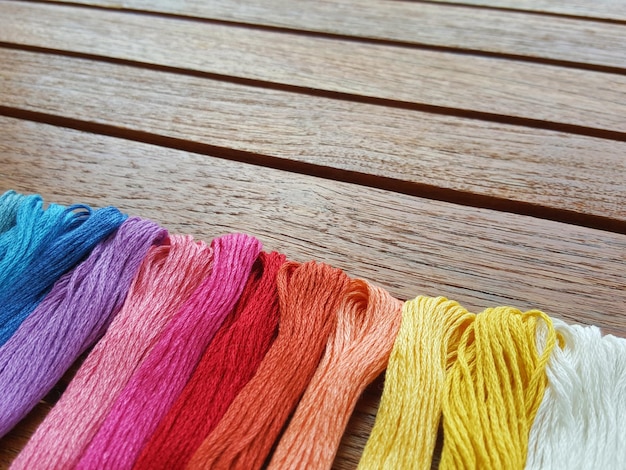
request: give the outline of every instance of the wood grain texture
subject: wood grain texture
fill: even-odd
[[[449,4],[459,4],[508,9],[527,12],[541,12],[559,15],[567,15],[588,18],[606,19],[626,22],[626,3],[620,0],[569,0],[565,1],[543,0],[428,0],[433,2]]]
[[[2,105],[111,125],[121,129],[131,129],[284,159],[287,163],[296,161],[354,172],[374,175],[417,186],[407,189],[418,194],[429,189],[417,185],[431,186],[462,192],[459,202],[471,202],[473,195],[501,198],[511,206],[516,201],[626,220],[626,208],[623,204],[626,187],[625,143],[528,128],[343,101],[228,83],[201,78],[58,56],[0,49],[0,60],[5,66],[0,72],[0,87],[3,91]]]
[[[92,54],[209,73],[298,87],[306,90],[315,89],[350,95],[438,108],[456,113],[481,113],[495,119],[515,118],[618,132],[626,140],[626,75],[621,75],[491,58],[304,36],[174,19],[109,11],[94,11],[56,5],[27,4],[0,1],[0,42],[28,45]]]
[[[314,258],[344,269],[351,275],[371,279],[401,299],[421,294],[449,296],[476,311],[491,305],[508,304],[524,309],[540,308],[553,315],[574,322],[598,324],[606,331],[626,337],[626,323],[621,315],[615,315],[615,305],[623,305],[626,298],[626,281],[623,270],[626,259],[626,236],[498,212],[462,207],[291,173],[25,121],[0,117],[0,127],[5,138],[0,141],[0,192],[12,188],[25,192],[39,192],[49,201],[65,203],[83,202],[98,206],[113,204],[132,214],[153,218],[175,232],[189,233],[206,240],[226,232],[243,231],[259,236],[267,249],[277,249],[300,261]],[[382,388],[380,380],[371,385],[360,400],[344,436],[334,469],[354,469],[372,427]],[[47,410],[45,406],[35,411],[0,443],[0,458],[6,464],[24,444]]]
[[[208,2],[201,0],[188,0],[184,2],[173,0],[125,0],[121,2],[105,0],[80,0],[81,4],[157,12],[242,23],[406,43],[553,60],[581,64],[622,68],[626,67],[626,57],[622,47],[626,40],[626,29],[618,25],[549,16],[464,7],[456,5],[390,0],[327,0],[321,1],[295,0],[257,0],[250,2],[223,0]]]

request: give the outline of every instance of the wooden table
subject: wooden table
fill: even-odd
[[[447,296],[476,311],[499,304],[541,309],[567,321],[599,325],[608,333],[626,336],[626,204],[626,1],[466,0],[461,3],[444,1],[302,0],[211,1],[77,0],[49,2],[0,1],[0,191],[40,192],[47,201],[117,206],[129,213],[152,218],[172,230],[208,240],[225,232],[244,231],[258,236],[268,250],[279,250],[296,260],[319,259],[377,283],[402,300],[421,294]],[[341,445],[335,468],[354,468],[372,426],[382,387],[382,377],[363,395]],[[0,441],[0,465],[7,466],[63,389],[62,383],[12,433]]]

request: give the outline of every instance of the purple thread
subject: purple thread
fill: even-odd
[[[102,335],[123,304],[133,279],[150,246],[163,240],[167,235],[167,231],[151,221],[138,218],[129,218],[111,235],[95,248],[86,260],[64,275],[55,283],[51,291],[22,324],[15,333],[0,349],[0,437],[4,435],[32,409],[52,388],[76,359]]]

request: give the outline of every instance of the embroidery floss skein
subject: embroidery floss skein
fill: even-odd
[[[101,336],[109,321],[119,310],[125,298],[133,278],[143,258],[151,245],[164,237],[167,233],[153,222],[136,218],[126,220],[116,232],[95,248],[86,260],[57,281],[50,292],[21,325],[16,332],[0,349],[0,436],[4,435],[47,394],[77,358]]]
[[[279,333],[254,376],[236,397],[219,423],[194,454],[187,467],[191,469],[207,468],[215,470],[237,468],[251,470],[262,466],[291,412],[292,412],[314,373],[334,325],[336,312],[349,284],[349,277],[340,270],[321,263],[311,262],[300,265],[289,262],[281,268],[277,279],[280,305]]]
[[[275,337],[278,324],[278,296],[276,280],[279,268],[286,262],[285,256],[275,252],[270,254],[261,252],[250,277],[236,307],[226,320],[205,352],[198,366],[179,397],[144,448],[132,470],[171,470],[184,468],[195,451],[216,425],[240,390],[253,376]]]
[[[86,206],[72,206],[63,210],[60,219],[64,220],[62,231],[54,230],[42,238],[42,244],[24,270],[18,275],[13,277],[12,282],[7,282],[0,285],[0,345],[4,344],[17,329],[22,322],[42,299],[59,277],[85,257],[94,247],[122,224],[127,217],[114,208],[108,207],[94,211]],[[13,229],[20,227],[22,205],[18,211],[18,223]],[[61,233],[53,239],[49,238],[52,232]],[[37,200],[35,206],[41,210],[41,201]],[[45,212],[51,211],[52,205]],[[8,253],[3,260],[8,259]],[[5,235],[14,231],[10,230]]]
[[[421,296],[403,304],[402,321],[387,368],[383,393],[374,426],[359,463],[358,469],[405,468],[429,470],[431,466],[442,409],[442,397],[447,369],[454,360],[458,343],[462,333],[474,319],[475,315],[468,312],[456,302],[441,297],[433,298]]]
[[[181,392],[198,363],[199,359],[239,297],[249,276],[253,264],[261,250],[261,244],[256,238],[242,234],[232,234],[217,238],[212,243],[214,255],[212,272],[182,307],[180,311],[165,328],[148,356],[119,395],[105,420],[81,458],[76,469],[89,469],[114,468],[119,470],[132,468],[143,446]]]
[[[393,298],[385,290],[373,286],[362,279],[352,280],[337,314],[336,327],[330,337],[321,361],[272,457],[269,469],[330,469],[348,421],[359,397],[367,385],[373,381],[385,368],[400,325],[402,302]]]
[[[623,467],[626,460],[626,353],[626,340],[609,335],[603,337],[597,327],[570,326],[559,320],[552,320],[561,341],[554,349],[547,368],[548,385],[530,432],[526,470],[575,469],[609,469]],[[546,333],[544,328],[539,333],[541,342],[545,342]]]
[[[458,345],[456,361],[452,364],[446,377],[445,390],[442,404],[443,414],[444,441],[440,469],[444,470],[462,468],[488,468],[511,469],[523,468],[526,458],[529,433],[547,383],[545,369],[556,342],[556,337],[550,318],[542,312],[536,310],[523,313],[510,307],[498,307],[481,312],[464,331]],[[548,332],[543,350],[538,351],[536,340],[536,331],[538,322],[545,322]]]
[[[11,469],[59,469],[74,468],[85,449],[101,425],[113,403],[132,375],[142,362],[167,324],[210,272],[213,254],[211,248],[201,241],[195,242],[191,236],[172,235],[161,245],[152,247],[148,252],[134,280],[122,309],[113,320],[105,335],[95,346],[57,403],[13,463]]]

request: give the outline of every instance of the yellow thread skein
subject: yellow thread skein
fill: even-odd
[[[510,307],[499,307],[486,310],[476,316],[475,320],[463,333],[458,346],[456,361],[451,365],[446,379],[443,403],[444,444],[440,466],[440,470],[459,469],[523,469],[526,460],[529,432],[545,391],[547,381],[545,369],[552,350],[556,343],[556,335],[550,318],[545,314],[536,310],[523,313]],[[545,322],[548,332],[542,352],[537,350],[536,337],[537,324],[541,321]]]
[[[430,469],[441,413],[441,402],[447,365],[453,362],[456,356],[455,349],[465,328],[473,321],[474,315],[468,312],[457,303],[441,297],[431,298],[421,296],[404,303],[402,314],[402,322],[388,363],[384,390],[375,424],[359,464],[358,469]]]

